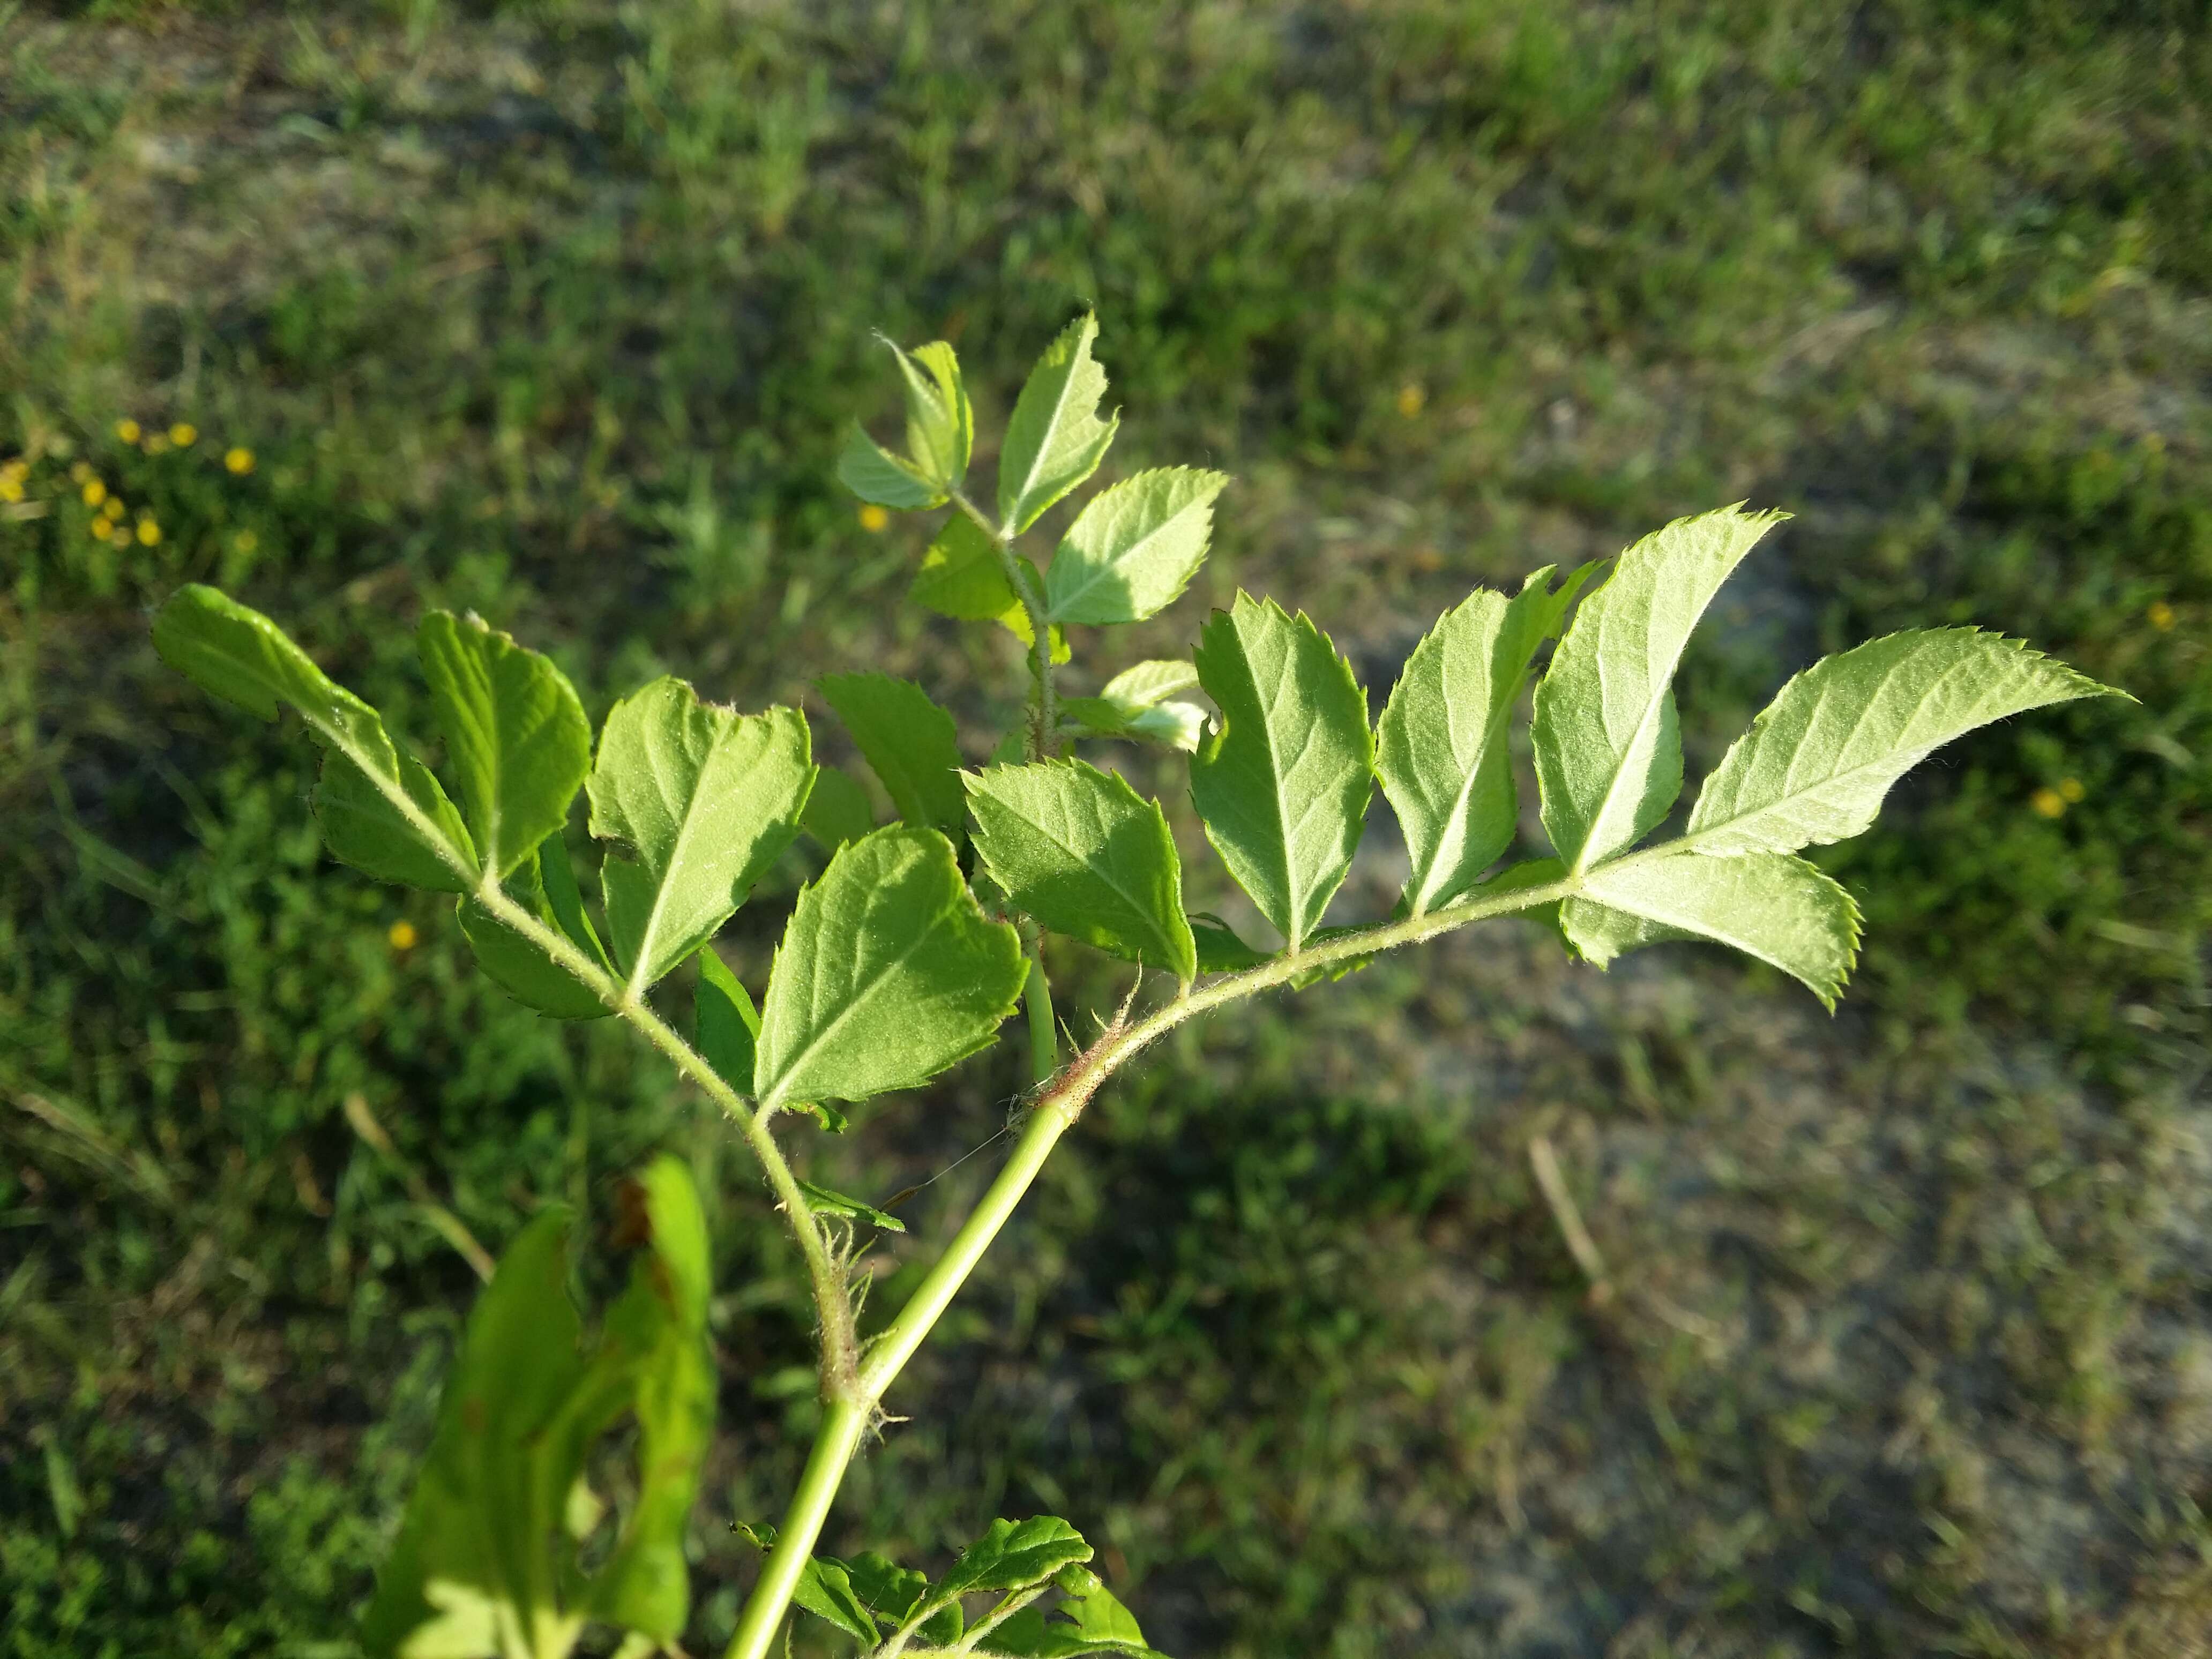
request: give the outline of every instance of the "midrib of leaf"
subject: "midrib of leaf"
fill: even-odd
[[[1088,348],[1088,334],[1079,333],[1077,345],[1072,352],[1060,392],[1056,395],[1050,420],[1044,424],[1041,441],[1012,503],[1017,511],[1022,507],[1035,487],[1061,416],[1073,391],[1078,368]],[[998,533],[1001,544],[1010,542],[1015,533],[1013,516],[1009,515]]]
[[[1274,799],[1283,884],[1286,898],[1289,922],[1287,945],[1290,954],[1297,955],[1303,941],[1303,894],[1297,890],[1295,864],[1291,844],[1291,822],[1285,790],[1285,781],[1276,746],[1274,719],[1289,674],[1278,675],[1273,692],[1264,694],[1254,667],[1250,648],[1239,638],[1240,655],[1255,696],[1262,703],[1261,738]],[[1285,668],[1292,659],[1291,653],[1285,654]]]
[[[866,1000],[880,992],[884,981],[924,946],[938,922],[947,915],[947,906],[932,912],[927,922],[903,951],[885,963],[871,976],[865,988],[847,999],[843,1008],[831,1017],[782,1069],[787,1079],[799,1072],[815,1052],[839,1030]],[[767,1109],[779,1109],[784,1104],[781,1084],[762,1104]],[[818,972],[809,989],[811,1005],[819,985]],[[858,930],[865,936],[866,927]]]
[[[635,959],[625,992],[627,1000],[641,1000],[649,982],[648,973],[652,951],[674,875],[702,792],[695,784],[687,799],[655,890],[654,898],[641,935]],[[655,748],[647,760],[665,799],[672,798],[662,769],[662,757]],[[698,775],[702,779],[715,754],[716,745],[711,742]]]
[[[1164,955],[1172,955],[1172,943],[1161,933],[1147,904],[1125,887],[1103,867],[1085,859],[1079,850],[1033,817],[1026,817],[1027,821],[1038,834],[1067,855],[1077,865],[1099,872],[1103,882],[1151,927],[1154,936],[1153,942],[1162,948]]]
[[[472,868],[431,818],[422,811],[405,789],[399,767],[398,743],[386,732],[386,743],[393,753],[393,775],[388,778],[379,765],[371,764],[364,751],[344,735],[342,729],[286,695],[284,700],[299,708],[307,723],[322,734],[332,748],[346,756],[441,859],[467,881],[483,881],[484,872]],[[487,871],[497,867],[487,862]]]

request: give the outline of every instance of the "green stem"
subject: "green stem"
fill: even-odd
[[[1051,757],[1057,752],[1058,705],[1051,650],[1051,631],[1043,600],[1013,550],[1014,538],[994,522],[963,492],[954,491],[953,502],[989,538],[1010,586],[1019,601],[1030,628],[1032,665],[1037,688],[1028,749],[1031,761]]]
[[[767,1659],[802,1571],[813,1551],[845,1471],[869,1425],[873,1405],[856,1400],[830,1400],[805,1468],[782,1522],[776,1541],[744,1606],[726,1654],[726,1659]]]

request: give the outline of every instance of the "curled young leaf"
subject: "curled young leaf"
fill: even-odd
[[[921,474],[911,463],[882,447],[855,422],[836,466],[840,481],[861,500],[888,507],[908,509],[933,507],[942,504],[946,498],[945,490]]]
[[[973,446],[973,415],[953,348],[944,341],[932,342],[908,354],[885,339],[896,358],[904,386],[907,411],[908,461],[923,479],[948,494],[961,484]]]

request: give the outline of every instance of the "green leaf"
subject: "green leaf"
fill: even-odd
[[[558,1206],[544,1212],[515,1237],[470,1315],[464,1341],[441,1396],[432,1444],[363,1624],[362,1644],[373,1656],[396,1655],[418,1626],[441,1621],[456,1638],[489,1613],[528,1630],[555,1596],[550,1549],[580,1465],[567,1467],[568,1437],[544,1435],[580,1385],[586,1366],[579,1349],[581,1325],[566,1292],[570,1212]],[[447,1646],[443,1651],[492,1652]]]
[[[1549,588],[1552,566],[1534,572],[1515,598],[1480,589],[1444,616],[1411,653],[1376,728],[1376,773],[1405,834],[1413,870],[1405,893],[1409,914],[1422,915],[1464,894],[1512,842],[1516,827],[1515,791],[1506,731],[1537,649],[1556,632],[1571,604],[1596,566],[1589,563],[1571,574],[1556,592]]]
[[[1200,682],[1221,711],[1223,724],[1200,740],[1192,762],[1192,796],[1210,838],[1234,877],[1296,952],[1314,928],[1349,868],[1371,790],[1373,752],[1364,696],[1348,664],[1310,619],[1239,592],[1231,612],[1216,611],[1205,628],[1195,657]]]
[[[943,504],[946,493],[920,473],[912,465],[877,444],[856,421],[837,462],[837,476],[848,489],[864,501],[889,507],[907,509],[932,507]]]
[[[474,899],[463,897],[459,905],[459,921],[480,966],[495,982],[527,1006],[554,1018],[577,1020],[599,1018],[611,1012],[598,993],[547,954],[538,944],[510,928]],[[585,914],[562,835],[556,830],[502,882],[503,890],[542,922],[565,935],[611,977],[615,972]]]
[[[1115,676],[1103,689],[1101,696],[1135,709],[1152,707],[1163,699],[1198,687],[1200,682],[1195,665],[1178,659],[1149,659],[1139,663]]]
[[[901,1233],[907,1231],[906,1224],[897,1218],[864,1201],[801,1180],[798,1184],[809,1206],[817,1214],[841,1219],[862,1221],[884,1231]]]
[[[1021,392],[1006,431],[1000,459],[997,501],[1005,533],[1011,536],[1027,530],[1043,512],[1088,478],[1100,464],[1118,428],[1118,414],[1101,422],[1096,410],[1107,386],[1104,373],[1090,355],[1097,331],[1096,316],[1088,313],[1070,324],[1042,356]]]
[[[1066,1586],[1069,1594],[1056,1612],[1066,1619],[1048,1620],[1041,1608],[1025,1607],[986,1635],[976,1650],[981,1654],[1006,1656],[1008,1659],[1079,1659],[1079,1656],[1100,1654],[1120,1656],[1123,1659],[1164,1659],[1146,1644],[1135,1619],[1096,1577],[1079,1568],[1087,1583],[1078,1589]]]
[[[523,648],[472,615],[465,620],[441,610],[424,616],[418,628],[418,651],[447,748],[447,762],[459,776],[469,826],[483,865],[502,877],[531,857],[540,842],[562,827],[591,765],[591,730],[574,688],[547,657]]]
[[[1009,925],[987,921],[962,879],[951,843],[934,831],[891,826],[842,848],[820,879],[802,890],[776,955],[763,1011],[754,1094],[768,1109],[823,1100],[860,1100],[887,1091],[915,1085],[988,1043],[1018,1001],[1028,973],[1018,933]]]
[[[1206,912],[1192,913],[1188,919],[1194,940],[1198,970],[1202,973],[1231,972],[1257,965],[1271,959],[1270,955],[1249,945],[1220,917]]]
[[[993,769],[964,778],[976,825],[976,847],[986,867],[1016,907],[1048,928],[1120,956],[1166,969],[1187,983],[1197,972],[1195,948],[1182,907],[1180,865],[1171,835],[1158,804],[1141,798],[1126,781],[1075,759]]]
[[[1206,554],[1214,499],[1228,481],[1226,474],[1181,467],[1143,471],[1103,491],[1086,504],[1060,544],[1046,578],[1047,613],[1056,622],[1110,624],[1139,620],[1157,614],[1181,595]]]
[[[696,957],[700,976],[695,992],[695,1042],[701,1054],[720,1078],[741,1095],[751,1094],[760,1018],[749,994],[710,943],[701,947]]]
[[[875,827],[873,806],[864,786],[840,768],[820,766],[801,819],[803,828],[823,849],[834,852],[841,844],[863,837]]]
[[[459,816],[427,769],[394,746],[377,711],[335,684],[269,618],[209,586],[195,584],[181,589],[163,605],[153,625],[153,641],[161,659],[208,691],[268,720],[289,703],[328,751],[314,806],[332,854],[377,878],[441,891],[464,892],[474,886],[481,866]]]
[[[793,837],[814,778],[807,726],[798,711],[779,707],[752,717],[700,702],[688,684],[664,677],[617,703],[607,717],[588,787],[592,834],[627,843],[635,858],[608,857],[601,871],[610,933],[633,997],[642,992],[714,935]]]
[[[927,1592],[927,1580],[923,1573],[898,1566],[879,1554],[866,1551],[844,1564],[854,1593],[881,1626],[896,1628],[911,1615]],[[956,1600],[922,1622],[918,1631],[926,1646],[944,1647],[957,1640],[964,1629],[962,1609]]]
[[[1562,902],[1560,926],[1580,955],[1602,968],[1625,951],[1665,939],[1700,939],[1731,945],[1801,979],[1832,1012],[1855,958],[1860,926],[1857,908],[1845,889],[1801,858],[1771,852],[1717,858],[1686,850],[1602,866],[1584,877],[1582,896]]]
[[[906,392],[908,458],[915,471],[948,494],[961,483],[973,447],[973,416],[952,346],[940,340],[920,347],[910,356],[886,339],[898,362]]]
[[[855,1594],[846,1567],[831,1558],[810,1558],[801,1571],[792,1598],[799,1607],[872,1647],[880,1638],[874,1620]]]
[[[941,615],[962,621],[996,621],[1027,647],[1035,643],[1028,614],[1008,580],[996,546],[988,535],[963,513],[949,517],[933,540],[909,590],[909,598]],[[1053,660],[1066,663],[1071,654],[1064,630],[1055,624],[1051,627]],[[1016,561],[1027,575],[1034,592],[1043,593],[1044,581],[1028,558],[1018,556]]]
[[[1662,818],[1680,791],[1681,750],[1671,681],[1691,632],[1719,586],[1782,514],[1745,514],[1740,505],[1670,523],[1624,551],[1610,580],[1580,607],[1535,693],[1533,732],[1544,825],[1558,853],[1575,872],[1585,870],[1629,848]]]
[[[1064,1566],[1091,1560],[1094,1550],[1070,1524],[1058,1516],[1044,1516],[1018,1522],[995,1519],[983,1535],[967,1548],[936,1588],[934,1597],[946,1599],[984,1590],[1016,1591],[1048,1580]]]
[[[681,1634],[689,1613],[689,1584],[685,1540],[703,1460],[713,1437],[717,1376],[708,1352],[707,1320],[711,1289],[711,1253],[705,1220],[690,1176],[679,1160],[663,1156],[640,1175],[651,1254],[635,1265],[625,1293],[611,1310],[584,1392],[592,1403],[579,1413],[578,1463],[600,1426],[626,1409],[637,1418],[639,1492],[610,1555],[584,1589],[579,1604],[595,1618],[669,1644]]]
[[[954,722],[916,684],[876,672],[824,676],[816,686],[845,726],[890,796],[903,821],[916,828],[934,828],[957,835],[965,819],[965,801],[959,778],[961,764]]]
[[[1937,747],[1981,725],[2039,707],[2080,698],[2122,695],[2014,641],[1968,627],[1895,634],[1826,659],[1793,678],[1730,750],[1704,787],[1685,832],[1701,852],[1786,851],[1854,837],[1872,824],[1887,790],[1901,775]]]

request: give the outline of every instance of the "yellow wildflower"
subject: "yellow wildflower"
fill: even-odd
[[[1418,384],[1409,383],[1401,387],[1396,395],[1395,405],[1399,413],[1407,419],[1416,418],[1425,407],[1426,396],[1425,389]]]
[[[887,511],[881,506],[869,502],[860,508],[858,517],[861,528],[871,533],[879,533],[886,528],[890,521]]]
[[[81,493],[83,502],[88,507],[98,507],[106,498],[108,494],[105,483],[94,477],[83,483]]]
[[[198,434],[197,428],[191,422],[181,422],[172,425],[168,431],[169,441],[179,448],[189,447],[196,442]]]
[[[2076,777],[2066,777],[2057,785],[2057,792],[2065,803],[2071,804],[2077,803],[2083,799],[2086,793],[2084,787]]]
[[[19,456],[0,465],[0,478],[11,479],[20,482],[27,477],[29,471],[29,462]]]
[[[12,504],[22,501],[25,493],[23,485],[20,479],[13,476],[0,476],[0,502]]]
[[[117,422],[114,428],[115,435],[122,441],[127,444],[135,444],[139,441],[142,430],[138,422],[132,419],[124,418]]]
[[[2030,804],[2033,811],[2047,818],[2056,819],[2065,812],[2067,803],[2063,796],[2056,789],[2045,787],[2036,790],[2031,798]]]
[[[100,510],[100,518],[110,523],[118,520],[125,515],[125,505],[119,497],[110,495],[102,505]]]
[[[2164,631],[2171,629],[2175,621],[2175,613],[2172,605],[2161,599],[2152,602],[2146,612],[2147,620],[2154,629]]]
[[[403,920],[392,923],[387,932],[387,939],[392,949],[402,951],[410,951],[418,942],[418,933],[410,922]]]
[[[251,450],[243,447],[233,447],[227,451],[224,457],[224,465],[231,473],[240,476],[252,472],[255,465],[255,457]]]
[[[137,526],[137,538],[141,544],[149,547],[157,544],[161,539],[162,532],[157,522],[150,518],[141,518]]]

